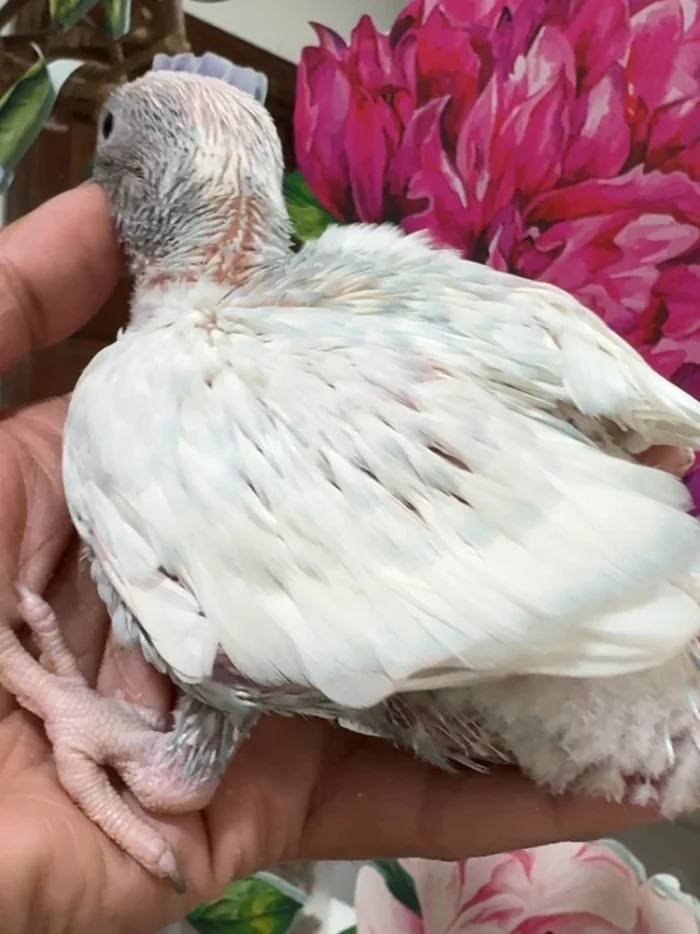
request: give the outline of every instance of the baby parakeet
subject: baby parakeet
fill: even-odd
[[[100,766],[114,766],[143,807],[159,811],[191,810],[205,804],[238,745],[263,712],[319,716],[386,738],[444,769],[512,762],[553,793],[568,790],[656,804],[667,817],[700,806],[700,680],[695,639],[700,627],[700,530],[681,479],[700,443],[700,405],[652,371],[643,359],[570,295],[554,287],[492,270],[388,225],[334,227],[294,254],[283,196],[281,144],[267,110],[209,58],[206,70],[193,60],[156,70],[114,91],[101,114],[94,177],[106,193],[136,283],[129,325],[87,368],[72,397],[65,433],[64,484],[69,508],[118,638],[141,649],[182,691],[171,724],[150,711],[96,695],[78,678],[50,607],[24,590],[21,610],[46,646],[52,673],[25,683],[21,699],[47,721],[62,783],[101,828],[150,871],[179,882],[174,856],[166,841],[113,791]],[[0,655],[0,677],[6,682],[32,660]]]

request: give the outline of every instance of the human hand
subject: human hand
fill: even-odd
[[[189,890],[178,896],[168,884],[151,877],[113,844],[75,806],[59,785],[43,724],[0,691],[0,909],[3,929],[14,934],[87,934],[97,930],[150,934],[218,893],[228,880],[283,861],[302,859],[354,859],[412,855],[452,859],[564,839],[590,839],[653,818],[653,813],[584,798],[550,798],[513,770],[455,776],[440,772],[383,742],[339,730],[319,720],[265,719],[242,747],[210,805],[202,812],[159,822],[174,847]],[[86,674],[103,691],[162,706],[169,701],[162,679],[140,659],[113,649],[107,637],[109,620],[79,559],[79,545],[68,518],[61,489],[61,433],[68,400],[59,399],[1,413],[0,426],[0,627],[17,622],[14,582],[19,579],[49,600]],[[55,344],[82,326],[107,298],[119,274],[120,260],[102,191],[87,184],[52,201],[0,234],[0,372],[5,372],[34,348]]]

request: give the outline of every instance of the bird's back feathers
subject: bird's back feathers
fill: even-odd
[[[634,351],[563,291],[471,264],[389,227],[332,229],[291,259],[279,276],[231,294],[203,282],[193,288],[176,287],[141,301],[134,327],[91,363],[74,394],[66,431],[65,488],[77,526],[166,663],[182,681],[207,680],[219,646],[243,675],[261,684],[309,685],[346,706],[370,706],[395,691],[451,686],[514,672],[604,675],[651,667],[682,650],[700,626],[693,574],[700,570],[700,524],[686,514],[688,499],[679,479],[632,461],[632,455],[654,444],[700,448],[700,406],[655,374]]]

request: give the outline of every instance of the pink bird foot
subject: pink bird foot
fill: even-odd
[[[178,892],[186,889],[172,849],[166,838],[132,809],[111,784],[104,767],[113,767],[145,810],[174,814],[199,810],[209,803],[228,761],[251,725],[204,706],[192,698],[183,697],[174,714],[174,725],[168,730],[171,718],[144,706],[100,695],[87,683],[63,637],[52,609],[42,598],[19,586],[21,615],[31,630],[41,654],[37,663],[9,628],[0,628],[0,684],[17,698],[20,705],[42,719],[52,747],[60,783],[72,799],[101,830],[154,876],[169,879]]]

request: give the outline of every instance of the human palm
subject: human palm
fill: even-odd
[[[452,859],[561,839],[594,837],[654,817],[651,813],[585,799],[549,798],[512,770],[454,776],[439,772],[385,743],[338,730],[321,721],[265,719],[245,743],[205,811],[158,822],[174,848],[189,890],[183,897],[132,861],[78,810],[60,786],[43,724],[0,690],[0,909],[4,929],[15,934],[72,931],[151,932],[185,914],[192,906],[215,895],[229,879],[287,859],[352,859],[415,855]],[[108,620],[80,557],[79,544],[66,511],[61,484],[61,433],[68,400],[58,399],[4,412],[0,421],[0,614],[0,640],[7,637],[7,625],[18,626],[16,581],[47,597],[85,674],[102,691],[164,708],[170,703],[169,687],[138,655],[115,649],[108,637]],[[0,234],[0,370],[6,371],[32,349],[57,343],[84,324],[108,296],[119,272],[119,257],[101,190],[88,184],[56,199]]]

